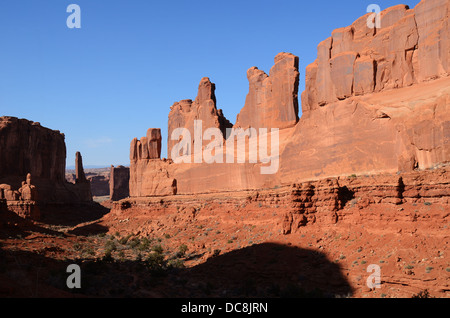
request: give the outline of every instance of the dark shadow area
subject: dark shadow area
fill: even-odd
[[[349,190],[347,186],[343,186],[345,187],[339,187],[338,194],[338,199],[341,203],[341,207],[339,208],[343,209],[349,201],[353,200],[354,198],[354,192],[350,190]]]
[[[57,260],[27,251],[5,251],[0,249],[0,297],[106,297],[129,298],[300,298],[320,298],[352,295],[352,287],[342,274],[338,265],[330,261],[320,252],[275,244],[260,244],[211,258],[204,263],[189,269],[169,266],[164,260],[164,265],[147,260],[120,260],[109,258],[93,260]],[[71,264],[77,264],[81,266],[82,288],[73,291],[66,287],[66,282],[68,277],[67,268]]]
[[[325,255],[318,251],[270,243],[259,244],[211,258],[205,263],[188,270],[186,274],[190,282],[196,282],[202,285],[204,294],[196,296],[229,297],[253,297],[298,298],[311,297],[316,298],[342,296],[352,294],[352,289],[349,283],[342,274],[339,265],[328,260]]]
[[[83,223],[92,222],[100,219],[110,211],[107,207],[95,202],[90,203],[76,204],[67,205],[69,204],[48,204],[41,207],[42,217],[41,222],[50,225],[71,226],[75,226]]]
[[[106,227],[97,223],[91,223],[93,224],[88,224],[83,226],[77,227],[72,230],[68,231],[68,234],[79,236],[90,236],[102,234],[106,234],[109,230],[108,227]]]
[[[397,196],[399,199],[403,199],[404,198],[403,195],[405,191],[405,185],[402,177],[400,177],[398,181],[397,192]]]
[[[63,236],[62,232],[55,231],[50,229],[44,228],[34,223],[19,216],[15,213],[8,210],[0,213],[0,239],[6,239],[10,237],[20,237],[25,238],[32,233],[39,233],[51,235],[56,236]]]

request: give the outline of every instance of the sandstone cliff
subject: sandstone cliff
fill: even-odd
[[[193,137],[194,135],[194,120],[202,120],[202,135],[207,128],[219,128],[225,138],[226,134],[226,129],[232,127],[231,123],[225,118],[221,110],[217,109],[215,93],[215,84],[211,83],[210,79],[205,77],[201,81],[198,88],[198,94],[195,101],[188,99],[175,103],[170,109],[168,124],[168,129],[169,133],[168,140],[168,158],[172,158],[171,154],[175,144],[177,144],[177,140],[172,140],[172,132],[178,128],[187,128]],[[191,139],[191,149],[194,149],[194,138]]]
[[[40,214],[37,209],[37,203],[69,203],[88,202],[92,201],[89,181],[85,178],[80,154],[76,154],[77,170],[77,184],[69,184],[65,179],[66,149],[64,135],[58,131],[54,131],[43,127],[39,124],[25,119],[20,119],[13,117],[0,117],[0,199],[7,199],[8,209],[12,210],[22,216],[34,218],[39,218]]]
[[[413,10],[403,4],[389,8],[381,13],[381,28],[369,28],[367,22],[370,14],[362,17],[349,26],[332,31],[332,36],[319,44],[317,60],[306,68],[306,89],[302,95],[302,108],[304,113],[346,98],[409,86],[449,75],[450,71],[449,9],[450,3],[445,0],[423,0]]]
[[[249,81],[249,91],[244,107],[237,117],[235,128],[276,128],[280,129],[292,127],[296,125],[298,121],[298,94],[299,72],[298,70],[299,58],[289,53],[280,53],[275,58],[275,64],[271,69],[269,75],[255,67],[250,68],[247,72],[247,76]]]
[[[147,130],[147,135],[139,140],[136,138],[132,140],[130,147],[129,189],[129,195],[132,197],[144,197],[160,195],[172,195],[177,193],[176,181],[169,172],[171,164],[171,160],[160,160],[162,139],[160,129],[151,129]]]
[[[370,29],[367,25],[368,16],[361,17],[350,26],[333,31],[331,37],[319,44],[317,60],[306,68],[306,88],[302,95],[303,115],[281,157],[281,180],[290,182],[294,180],[310,180],[333,176],[356,174],[374,174],[384,172],[396,172],[428,169],[450,162],[449,142],[450,136],[450,118],[449,37],[449,1],[423,0],[413,10],[401,4],[381,12],[381,29]]]
[[[130,169],[126,167],[122,166],[115,167],[111,166],[110,178],[109,183],[110,189],[109,194],[110,192],[110,200],[114,201],[118,201],[128,197],[130,192],[129,190],[130,174]]]
[[[298,120],[298,57],[288,53],[281,53],[275,57],[275,64],[268,75],[254,67],[248,69],[249,91],[245,105],[241,111],[233,128],[279,128],[279,171],[272,175],[262,175],[259,169],[265,165],[261,161],[249,162],[250,141],[236,151],[245,154],[245,163],[207,163],[203,161],[178,164],[155,162],[150,166],[145,157],[138,169],[131,169],[131,183],[142,184],[138,179],[148,172],[145,166],[160,171],[169,184],[176,184],[178,194],[217,192],[275,187],[282,185],[349,175],[374,175],[382,173],[398,173],[435,168],[450,162],[450,108],[449,33],[449,1],[422,0],[413,10],[401,4],[381,12],[381,28],[370,28],[367,23],[370,14],[362,17],[349,26],[333,31],[332,36],[318,45],[318,58],[305,71],[306,88],[302,95],[303,116]],[[196,101],[186,100],[173,104],[169,116],[168,156],[177,141],[171,141],[171,133],[177,128],[188,128],[192,135],[190,150],[193,154],[196,140],[193,130],[194,120],[202,120],[202,133],[208,128],[219,128],[222,132],[231,126],[216,107],[215,86],[205,77],[200,84]],[[136,150],[137,138],[131,145],[132,158],[141,158]],[[143,192],[147,195],[156,187],[152,186]],[[230,141],[223,132],[225,147]],[[205,149],[206,143],[202,139],[201,150]],[[131,196],[140,196],[138,191]],[[157,192],[167,194],[172,191]]]
[[[29,172],[36,178],[43,178],[48,179],[56,183],[63,183],[65,179],[65,163],[66,157],[65,136],[58,131],[54,131],[43,127],[39,124],[24,119],[20,119],[13,117],[0,117],[0,179],[13,176],[18,177],[22,180]]]

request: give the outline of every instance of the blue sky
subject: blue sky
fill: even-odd
[[[403,2],[387,0],[310,1],[290,0],[248,0],[206,1],[190,0],[168,1],[138,0],[3,0],[0,4],[0,116],[8,115],[40,122],[44,126],[63,132],[66,136],[67,166],[74,166],[75,151],[81,151],[85,166],[94,165],[104,166],[129,164],[129,145],[132,138],[144,136],[148,128],[161,128],[163,135],[163,156],[166,156],[167,124],[170,107],[176,101],[196,97],[198,85],[202,77],[208,77],[215,83],[218,108],[222,108],[226,117],[234,123],[248,92],[247,69],[255,65],[268,73],[273,64],[274,56],[280,52],[290,52],[300,57],[300,92],[304,90],[304,68],[315,60],[317,44],[331,35],[332,30],[349,25],[365,13],[368,5],[374,2],[384,9]],[[69,29],[66,24],[67,6],[73,3],[81,7],[81,29]],[[405,4],[413,7],[420,1],[408,0]]]

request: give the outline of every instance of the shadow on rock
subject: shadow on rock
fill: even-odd
[[[275,244],[260,244],[210,258],[204,263],[191,268],[184,268],[167,266],[167,261],[155,264],[155,260],[137,260],[97,259],[57,260],[27,251],[0,251],[0,277],[4,287],[0,289],[0,296],[13,297],[70,297],[165,298],[327,298],[339,296],[350,296],[353,290],[337,265],[331,262],[320,252]],[[81,265],[82,289],[71,291],[66,286],[67,273],[65,268],[72,263]]]
[[[109,228],[95,222],[95,223],[84,225],[78,226],[68,232],[68,234],[79,236],[89,236],[102,234],[106,234],[109,230]]]
[[[245,297],[254,297],[299,298],[311,297],[315,298],[343,296],[350,296],[353,291],[347,279],[343,276],[339,265],[328,260],[325,255],[317,251],[271,243],[266,243],[255,245],[211,258],[204,263],[187,270],[186,274],[189,278],[189,282],[196,282],[203,290],[206,296]]]
[[[33,232],[51,235],[57,236],[61,236],[62,234],[56,231],[42,227],[29,220],[27,220],[19,216],[15,213],[8,210],[0,213],[0,239],[6,239],[10,237],[20,237],[25,238]]]
[[[61,205],[54,204],[46,205],[41,208],[43,215],[42,222],[50,225],[69,226],[75,226],[83,223],[92,222],[98,220],[108,213],[111,210],[98,203],[92,201],[92,203],[65,205],[61,204]]]

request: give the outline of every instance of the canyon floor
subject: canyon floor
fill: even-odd
[[[148,199],[128,207],[127,201],[114,204],[123,205],[118,209],[110,202],[101,198],[89,205],[47,207],[41,222],[24,221],[13,214],[2,215],[0,222],[3,226],[0,236],[0,297],[138,297],[177,298],[256,297],[260,298],[335,297],[372,298],[450,297],[450,240],[448,204],[431,203],[377,204],[362,206],[357,204],[358,197],[346,204],[341,214],[346,216],[334,224],[311,224],[289,235],[283,235],[283,223],[287,206],[252,200],[253,191],[236,193],[206,194],[195,196],[177,196],[151,199],[159,208],[145,209]],[[82,276],[82,289],[70,290],[66,285],[68,264],[80,264]],[[368,272],[369,265],[379,265],[382,288],[369,288],[366,283],[373,272]],[[366,214],[368,221],[361,222]]]

